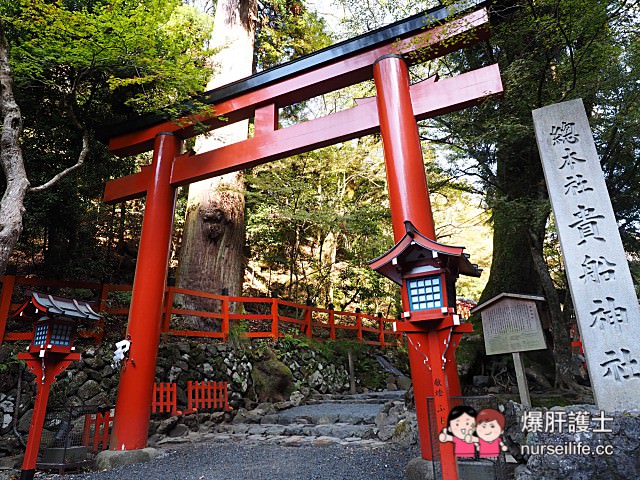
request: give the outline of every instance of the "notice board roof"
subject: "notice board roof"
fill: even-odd
[[[488,307],[496,304],[502,300],[511,299],[522,300],[527,301],[546,302],[546,298],[542,296],[523,294],[508,293],[504,292],[477,306],[469,312],[474,313],[480,312]]]

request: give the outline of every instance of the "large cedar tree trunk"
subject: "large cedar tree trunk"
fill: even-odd
[[[542,295],[541,283],[538,278],[531,253],[531,230],[539,240],[544,238],[545,224],[548,213],[545,188],[542,170],[533,138],[524,137],[509,143],[506,140],[497,155],[497,167],[496,176],[499,188],[490,200],[491,204],[494,232],[492,265],[488,282],[479,301],[483,302],[503,292]],[[538,243],[532,247],[542,252],[542,244]]]
[[[546,298],[551,320],[550,329],[554,345],[547,345],[553,353],[555,368],[555,385],[566,388],[576,385],[571,372],[571,352],[569,326],[563,315],[560,301],[543,255],[543,242],[550,209],[540,160],[532,135],[506,145],[498,155],[497,176],[501,190],[500,194],[495,196],[492,208],[494,232],[492,265],[490,277],[480,299],[481,303],[503,292],[542,295]]]
[[[244,214],[244,177],[241,171],[190,185],[184,231],[179,258],[177,281],[179,287],[218,293],[226,287],[231,295],[241,295],[244,272],[243,250],[245,239]],[[219,0],[216,9],[212,42],[212,47],[222,47],[212,59],[216,72],[206,88],[212,89],[251,75],[257,5],[256,0]],[[207,151],[248,138],[248,121],[243,121],[215,130],[212,134],[198,138],[196,144],[196,151]],[[211,309],[212,305],[193,297],[185,297],[183,301],[188,309]],[[208,321],[203,321],[197,326],[204,328]]]

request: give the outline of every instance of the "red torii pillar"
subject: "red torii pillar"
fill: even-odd
[[[147,198],[144,215],[127,331],[127,336],[131,338],[130,349],[122,371],[110,444],[111,450],[125,450],[142,449],[146,447],[157,355],[159,344],[163,300],[165,288],[173,224],[176,189],[170,183],[173,162],[181,147],[182,142],[170,132],[161,132],[156,135],[150,179],[147,189]]]
[[[385,157],[394,238],[397,243],[405,234],[405,222],[409,221],[429,239],[435,240],[435,230],[425,173],[419,136],[411,100],[408,67],[400,55],[385,55],[377,60],[374,66],[374,77],[377,93],[376,97]],[[431,326],[431,322],[413,325],[405,322],[404,328],[408,338],[411,369],[422,457],[433,461],[432,448],[432,433],[429,428],[427,397],[433,397],[437,422],[440,430],[446,425],[446,419],[451,407],[450,396],[461,396],[460,385],[452,349],[450,358],[446,358],[449,345],[458,341],[465,326],[439,328]],[[451,480],[458,478],[456,462],[452,443],[440,444],[440,456],[443,479]],[[403,281],[402,293],[403,311],[410,311],[410,306],[406,285]]]

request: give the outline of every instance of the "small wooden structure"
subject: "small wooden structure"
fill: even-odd
[[[538,310],[539,306],[545,301],[545,297],[519,294],[503,293],[472,309],[472,313],[481,312],[485,346],[487,355],[512,353],[513,357],[520,398],[523,405],[530,407],[531,405],[525,371],[520,352],[526,351],[546,349],[546,344]]]
[[[26,352],[18,354],[18,359],[25,361],[30,371],[36,375],[37,390],[20,480],[32,480],[34,476],[50,389],[55,377],[67,368],[71,362],[80,359],[80,354],[75,352],[74,344],[77,324],[80,320],[98,321],[100,317],[87,303],[40,293],[32,292],[30,298],[13,314],[22,317],[34,319],[34,324],[31,342]]]

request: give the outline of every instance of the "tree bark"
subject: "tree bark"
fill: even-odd
[[[69,105],[68,112],[69,118],[82,134],[82,147],[75,164],[65,169],[40,186],[30,188],[30,183],[27,177],[20,141],[23,127],[22,115],[13,93],[13,81],[9,61],[9,49],[4,30],[4,24],[0,20],[0,113],[2,117],[2,131],[0,135],[0,160],[6,181],[6,189],[0,201],[0,275],[4,274],[11,255],[23,229],[23,217],[25,213],[24,200],[27,192],[41,192],[54,186],[62,179],[82,166],[89,152],[89,131],[80,122],[73,111],[73,107]]]
[[[569,332],[569,325],[564,317],[559,296],[549,272],[547,264],[541,252],[535,245],[540,242],[535,233],[531,233],[532,244],[530,249],[536,271],[540,280],[549,311],[551,323],[551,333],[553,340],[552,350],[555,364],[555,387],[568,389],[575,386],[573,379],[574,375],[572,370],[571,361],[572,356],[571,347],[571,340]]]
[[[500,190],[490,201],[492,210],[494,232],[492,265],[488,282],[480,298],[480,304],[503,292],[530,294],[541,294],[541,287],[530,250],[531,241],[530,230],[540,238],[544,238],[545,225],[541,218],[547,215],[544,211],[546,203],[546,191],[537,150],[532,138],[523,138],[503,146],[497,157],[497,180]]]
[[[8,47],[4,32],[4,25],[0,20],[0,110],[2,117],[2,131],[0,135],[0,159],[6,180],[6,189],[0,201],[0,275],[4,274],[9,259],[23,229],[24,199],[30,186],[26,173],[20,145],[20,138],[23,124],[20,109],[14,98],[11,72],[9,62]]]
[[[177,276],[177,283],[180,287],[217,293],[226,288],[231,295],[241,295],[245,263],[243,253],[245,238],[244,213],[244,176],[241,171],[190,185],[184,233],[182,239]],[[257,7],[257,0],[221,0],[217,3],[211,46],[221,48],[212,59],[213,66],[219,70],[206,87],[212,89],[250,75],[252,71],[255,22]],[[248,121],[242,121],[216,130],[210,135],[197,138],[195,151],[207,151],[248,138]],[[212,305],[194,297],[184,297],[183,302],[188,309],[211,309]],[[204,320],[196,326],[203,328]]]

